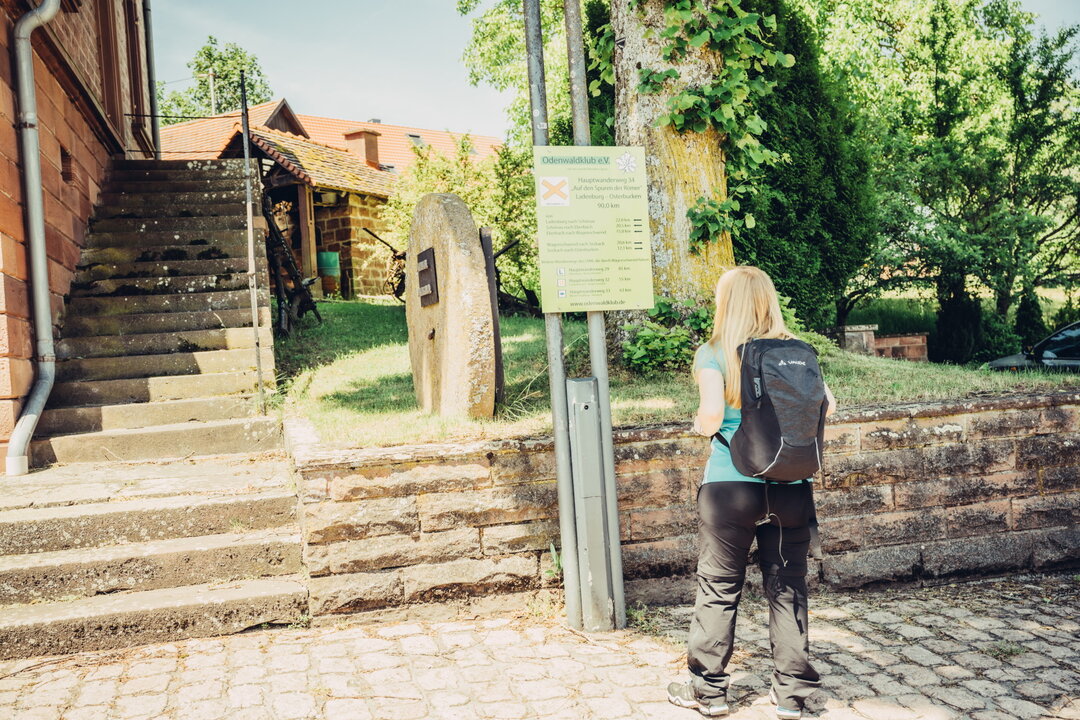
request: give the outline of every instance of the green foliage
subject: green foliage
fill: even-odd
[[[648,311],[648,320],[623,326],[631,336],[623,345],[623,360],[632,371],[648,375],[663,371],[684,370],[690,366],[697,348],[709,340],[712,334],[714,317],[712,303],[679,302],[656,296],[654,307]],[[787,327],[795,336],[811,345],[821,357],[837,352],[835,344],[826,337],[808,330],[798,318],[789,297],[781,295],[779,299],[783,318]]]
[[[930,333],[934,331],[936,323],[936,304],[922,300],[902,298],[881,298],[851,312],[846,324],[856,325],[871,324],[878,326],[878,334],[883,335]]]
[[[448,157],[428,146],[414,148],[418,161],[398,179],[394,192],[381,212],[390,237],[401,248],[406,244],[416,203],[427,193],[455,193],[469,207],[478,227],[492,227],[495,252],[514,242],[519,243],[499,257],[497,264],[504,290],[513,294],[525,287],[534,290],[539,286],[535,260],[535,245],[531,240],[535,225],[534,191],[531,176],[531,153],[524,149],[502,148],[495,158],[479,158],[473,154],[472,141],[466,136],[460,139],[454,156]]]
[[[206,116],[234,111],[241,107],[241,93],[240,72],[244,71],[249,106],[268,101],[273,95],[269,84],[256,57],[233,42],[220,45],[215,36],[209,36],[206,43],[196,51],[195,56],[187,65],[194,77],[194,85],[184,90],[167,92],[163,83],[158,83],[157,92],[162,125],[184,122],[185,118],[176,116]],[[211,107],[210,72],[214,73],[214,94],[216,101],[216,109]]]
[[[1042,308],[1037,294],[1034,289],[1029,287],[1022,295],[1017,309],[1014,323],[1015,333],[1019,338],[1021,349],[1026,352],[1030,350],[1035,344],[1047,336],[1050,331],[1046,324]]]
[[[530,104],[525,41],[523,6],[521,0],[498,0],[482,9],[479,0],[458,0],[457,7],[461,15],[472,16],[472,36],[462,57],[472,85],[486,84],[499,91],[512,93],[507,112],[511,127],[508,140],[514,145],[531,146]],[[540,0],[541,24],[544,40],[544,59],[550,143],[554,145],[571,145],[571,127],[565,29],[561,0]]]
[[[980,363],[1020,352],[1022,348],[1021,338],[1005,318],[994,313],[984,313],[982,317],[981,339],[972,357],[973,362]]]
[[[660,52],[665,62],[677,64],[692,55],[704,57],[716,69],[707,82],[677,86],[665,103],[667,111],[656,120],[659,127],[670,126],[678,132],[717,132],[724,153],[727,188],[714,188],[712,195],[701,197],[687,213],[691,223],[689,242],[692,250],[699,250],[714,239],[729,234],[733,238],[756,225],[754,215],[742,209],[741,200],[752,192],[752,184],[762,167],[780,160],[782,156],[759,140],[768,125],[757,112],[757,102],[771,91],[775,82],[766,76],[767,68],[793,66],[795,56],[772,49],[772,32],[776,26],[775,16],[744,10],[742,0],[667,0],[660,37],[667,41]],[[638,92],[655,95],[681,79],[677,69],[640,68]]]
[[[649,319],[639,323],[628,324],[623,327],[631,336],[623,344],[623,360],[630,369],[643,374],[652,374],[662,371],[673,371],[686,369],[691,364],[697,347],[709,339],[713,320],[710,306],[690,301],[679,302],[657,296],[653,308],[648,311]]]
[[[871,242],[878,232],[878,222],[869,175],[869,164],[863,149],[848,140],[854,130],[851,120],[842,112],[835,87],[822,76],[814,34],[799,13],[789,8],[783,0],[760,0],[755,5],[766,17],[775,17],[774,44],[778,51],[796,57],[795,66],[775,68],[773,92],[759,100],[759,114],[768,125],[760,140],[770,147],[784,148],[784,160],[764,167],[754,193],[743,202],[749,232],[733,232],[733,247],[737,262],[756,265],[768,272],[782,294],[790,296],[799,315],[810,327],[823,328],[833,320],[832,308],[871,253]]]
[[[1051,330],[1056,330],[1075,322],[1080,322],[1080,305],[1075,296],[1070,295],[1067,299],[1065,304],[1053,315],[1051,322]]]
[[[897,278],[927,279],[934,284],[947,333],[936,333],[936,355],[954,360],[975,355],[980,347],[968,347],[969,341],[997,343],[978,323],[965,329],[956,324],[960,317],[975,322],[970,294],[986,288],[994,295],[994,313],[1004,318],[1027,285],[1036,285],[1076,267],[1080,242],[1080,115],[1077,111],[1076,27],[1036,38],[1029,26],[1032,18],[1016,0],[795,0],[814,18],[824,42],[823,65],[850,101],[843,109],[853,120],[853,138],[867,147],[882,232],[874,241],[875,255],[885,242],[893,246],[893,257],[875,268],[880,284],[896,286]],[[861,280],[844,294],[853,301],[874,291]],[[949,350],[941,343],[959,343]]]

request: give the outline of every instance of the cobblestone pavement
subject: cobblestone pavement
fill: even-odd
[[[587,636],[564,628],[556,606],[535,601],[530,609],[449,622],[353,619],[311,628],[273,628],[220,638],[193,640],[131,649],[0,663],[0,718],[24,720],[142,718],[186,720],[324,718],[344,720],[434,718],[584,718],[692,720],[700,715],[668,704],[663,690],[669,681],[685,678],[683,643],[692,608],[632,608],[632,630]],[[811,599],[811,647],[825,683],[804,716],[843,720],[1080,718],[1080,576],[1069,574],[976,582],[933,588],[887,590],[854,594],[818,593]],[[767,702],[768,644],[763,603],[756,597],[745,597],[739,627],[740,648],[734,657],[733,718],[761,720],[774,717]]]

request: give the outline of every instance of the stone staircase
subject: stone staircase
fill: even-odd
[[[228,634],[266,623],[300,622],[307,616],[307,592],[302,574],[300,529],[297,520],[297,499],[290,465],[280,458],[227,456],[175,462],[87,464],[56,467],[19,478],[7,478],[0,486],[0,660],[115,648],[194,637]]]
[[[281,447],[280,421],[257,415],[256,353],[247,277],[247,243],[242,160],[185,161],[118,160],[113,162],[66,306],[61,338],[57,345],[57,380],[30,452],[33,464],[117,461],[263,451]],[[258,294],[264,387],[271,392],[275,383],[268,290],[263,286]],[[260,281],[266,276],[265,248],[257,232],[256,255]]]

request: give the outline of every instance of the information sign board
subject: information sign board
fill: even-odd
[[[536,146],[534,152],[542,310],[546,313],[646,309],[654,305],[644,148],[627,147]]]

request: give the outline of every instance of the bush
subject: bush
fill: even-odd
[[[1076,302],[1071,294],[1065,303],[1053,316],[1051,320],[1051,330],[1056,330],[1075,322],[1080,322],[1080,302]]]
[[[710,338],[713,326],[712,304],[696,304],[689,301],[674,303],[667,299],[657,297],[655,306],[648,312],[650,319],[640,324],[629,324],[623,327],[630,333],[630,339],[623,344],[623,359],[629,368],[643,374],[649,374],[664,370],[680,370],[688,368],[692,362],[696,349]],[[791,299],[781,295],[780,299],[782,314],[786,325],[798,338],[811,345],[820,356],[830,355],[838,349],[828,338],[806,329],[794,312]]]
[[[936,316],[934,302],[907,298],[881,298],[851,311],[847,322],[852,325],[873,324],[878,326],[878,335],[929,333],[935,330]]]
[[[1023,351],[1028,351],[1038,342],[1049,334],[1049,330],[1046,325],[1038,295],[1034,290],[1030,289],[1023,293],[1017,309],[1014,327],[1020,342],[1020,346]]]
[[[928,351],[929,359],[936,362],[946,362],[956,364],[965,364],[971,361],[977,350],[981,348],[983,343],[982,332],[982,307],[978,300],[964,294],[957,294],[945,301],[941,306],[933,332],[928,339]]]
[[[629,324],[623,327],[630,333],[630,339],[623,343],[623,359],[629,368],[643,374],[649,374],[664,370],[681,370],[690,366],[696,349],[709,338],[712,328],[712,317],[708,305],[698,305],[690,301],[675,303],[665,298],[657,297],[655,306],[648,311],[649,319],[640,324]]]
[[[975,362],[982,363],[1001,357],[1021,352],[1021,338],[1005,319],[996,314],[987,313],[983,315],[981,323],[979,343],[971,359]]]

